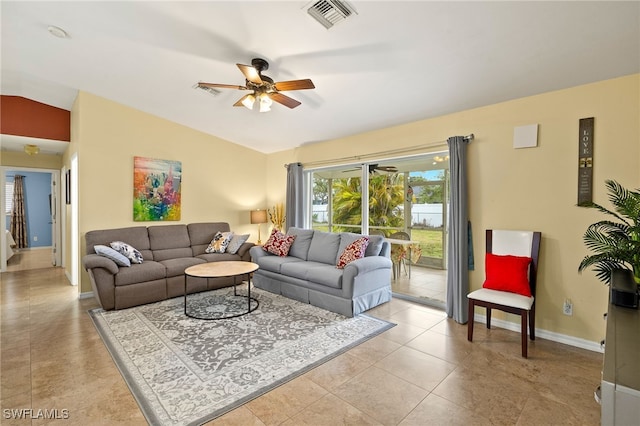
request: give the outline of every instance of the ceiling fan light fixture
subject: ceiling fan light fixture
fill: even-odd
[[[256,99],[254,95],[247,95],[242,101],[242,105],[251,110],[253,109],[253,106]]]
[[[264,93],[260,94],[260,112],[267,112],[271,110],[270,108],[273,102],[267,93]]]

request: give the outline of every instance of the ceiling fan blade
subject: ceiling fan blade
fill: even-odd
[[[279,91],[286,91],[308,89],[314,89],[315,87],[313,83],[310,79],[303,79],[299,80],[295,80],[280,82],[275,83],[275,88]]]
[[[288,107],[289,108],[294,108],[302,104],[301,103],[301,102],[282,94],[277,92],[274,92],[269,94],[269,96],[272,100]]]
[[[263,84],[263,82],[259,74],[258,70],[254,67],[249,65],[237,64],[236,64],[247,80],[257,84]]]
[[[235,107],[244,106],[244,104],[242,103],[247,97],[252,96],[252,94],[249,94],[245,95],[241,98],[235,103],[232,105]]]
[[[392,172],[396,172],[398,171],[397,167],[393,166],[378,166],[380,167],[375,167],[375,169],[383,171]]]
[[[246,90],[248,89],[244,86],[224,84],[222,84],[210,83],[200,82],[199,81],[198,86],[213,88],[226,88],[231,89]]]

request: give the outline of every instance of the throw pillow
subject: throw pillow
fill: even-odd
[[[141,253],[136,249],[132,246],[124,242],[120,241],[115,241],[109,244],[112,248],[121,254],[129,259],[131,263],[139,264],[143,263],[143,257]]]
[[[226,252],[232,254],[236,254],[239,249],[242,245],[244,243],[247,241],[250,235],[248,234],[241,234],[243,235],[234,234],[231,240],[230,240],[226,249]]]
[[[115,262],[117,265],[122,266],[130,267],[131,263],[129,259],[115,250],[107,246],[103,245],[94,245],[94,251],[99,255],[108,258]]]
[[[263,245],[263,249],[268,252],[283,257],[287,256],[292,244],[296,237],[295,235],[286,235],[280,231],[274,228],[266,243]]]
[[[338,269],[342,269],[349,263],[355,260],[363,258],[367,247],[369,242],[369,237],[364,236],[359,238],[348,245],[345,248],[339,258],[336,266]]]
[[[528,277],[528,268],[532,260],[530,257],[526,257],[507,255],[495,255],[487,252],[485,259],[485,269],[486,279],[483,286],[485,288],[515,293],[530,297],[531,293]]]
[[[233,236],[233,232],[217,232],[214,236],[208,247],[206,248],[205,253],[224,253],[229,243]]]

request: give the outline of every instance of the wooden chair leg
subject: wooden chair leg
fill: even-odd
[[[474,319],[475,304],[473,300],[474,299],[469,299],[468,316],[468,324],[467,322],[468,330],[468,341],[472,341],[473,337]]]
[[[522,353],[522,357],[527,358],[528,347],[527,324],[527,318],[528,314],[526,311],[522,311],[521,314],[521,331]]]
[[[490,329],[491,327],[491,308],[487,307],[486,310],[486,325],[487,329]]]
[[[535,340],[535,304],[534,304],[529,312],[529,336],[531,340]]]

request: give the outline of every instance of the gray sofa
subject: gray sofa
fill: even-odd
[[[374,307],[391,299],[391,285],[392,263],[390,259],[390,245],[382,236],[372,235],[368,236],[370,240],[364,257],[351,262],[343,269],[336,268],[337,260],[346,246],[363,235],[350,233],[332,233],[291,227],[286,233],[296,236],[287,256],[282,257],[269,253],[259,246],[251,247],[250,252],[252,260],[261,267],[254,273],[253,282],[256,287],[351,317]]]
[[[88,271],[95,297],[104,310],[121,309],[183,295],[185,286],[185,277],[184,272],[187,267],[202,263],[220,261],[250,261],[249,249],[255,244],[246,242],[241,245],[236,254],[222,253],[204,253],[216,233],[230,231],[229,223],[221,222],[131,227],[114,229],[89,231],[85,235],[85,255],[82,260],[84,268]],[[136,248],[143,256],[143,263],[119,267],[112,259],[96,254],[94,245],[108,245],[115,241],[122,241]],[[233,285],[233,277],[217,278],[206,278],[188,277],[188,293],[208,290]]]

